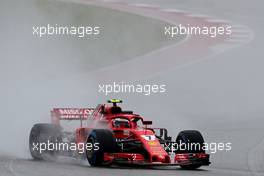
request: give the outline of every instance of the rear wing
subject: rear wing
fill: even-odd
[[[60,120],[84,120],[88,119],[89,116],[93,113],[94,109],[92,108],[53,108],[53,110],[51,110],[51,120],[53,124],[57,124],[58,125],[60,124]]]

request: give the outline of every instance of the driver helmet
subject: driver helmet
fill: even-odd
[[[130,126],[129,120],[122,118],[117,118],[113,120],[113,127],[118,128],[129,128]]]

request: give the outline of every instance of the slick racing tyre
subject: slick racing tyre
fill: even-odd
[[[86,156],[88,161],[91,166],[95,166],[110,165],[105,163],[104,162],[104,153],[113,153],[117,151],[117,147],[115,138],[113,134],[110,130],[104,129],[96,129],[92,130],[87,139],[87,143],[89,143],[93,146],[92,149],[88,150],[86,150]]]
[[[32,159],[43,160],[47,160],[54,159],[56,152],[55,150],[48,150],[48,142],[55,145],[55,143],[60,141],[61,133],[60,127],[56,126],[58,125],[51,124],[47,124],[41,123],[43,124],[36,124],[32,127],[29,138],[29,147],[31,155],[34,158]],[[46,148],[46,150],[40,150],[40,145],[47,147]]]
[[[195,147],[184,147],[184,151],[183,149],[180,149],[176,150],[175,154],[190,153],[205,153],[204,149],[203,148],[204,144],[204,140],[201,133],[199,131],[193,130],[184,130],[186,131],[181,131],[178,135],[176,139],[176,142],[180,148],[180,145],[191,146],[191,144],[195,144],[197,146]],[[200,165],[202,164],[192,164],[190,165],[179,165],[184,169],[196,169],[202,166]]]

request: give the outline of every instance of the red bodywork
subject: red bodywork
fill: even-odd
[[[116,139],[120,141],[140,141],[143,147],[147,154],[143,154],[139,152],[127,153],[128,152],[114,153],[104,153],[104,161],[109,163],[117,161],[121,162],[121,164],[123,160],[127,164],[157,165],[169,165],[190,164],[189,154],[176,154],[174,158],[175,159],[171,159],[170,154],[164,150],[164,145],[163,147],[159,140],[155,135],[154,128],[148,128],[145,122],[142,117],[131,112],[123,112],[120,107],[116,106],[111,106],[107,104],[99,104],[95,109],[91,108],[54,108],[51,112],[51,119],[53,124],[60,125],[60,120],[81,120],[80,127],[76,129],[75,133],[75,137],[76,143],[84,143],[87,139],[87,135],[91,130],[99,128],[104,128],[111,129]],[[128,119],[129,125],[125,127],[114,127],[113,120],[117,118]],[[197,158],[210,157],[206,154],[198,154],[195,156],[190,156]],[[89,125],[84,126],[84,121],[87,121]],[[139,127],[139,123],[144,124]]]

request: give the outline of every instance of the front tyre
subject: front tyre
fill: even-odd
[[[186,153],[190,154],[197,153],[205,153],[204,149],[203,148],[204,144],[204,140],[202,135],[199,131],[193,130],[184,130],[186,131],[181,131],[178,135],[176,139],[176,144],[177,142],[178,146],[183,145],[185,145],[185,150],[179,149],[174,153],[178,154],[182,154]],[[191,164],[187,165],[181,165],[180,164],[181,168],[189,170],[196,169],[202,166],[202,164]],[[189,148],[187,147],[186,149],[186,146],[193,146]],[[191,145],[194,144],[196,145]]]
[[[86,150],[86,156],[88,161],[90,165],[95,167],[105,165],[110,165],[106,163],[104,163],[104,153],[112,153],[116,152],[117,148],[116,142],[115,138],[113,134],[110,130],[104,129],[95,129],[93,130],[92,130],[87,139],[87,143],[89,143],[93,146],[92,149],[88,150]]]

